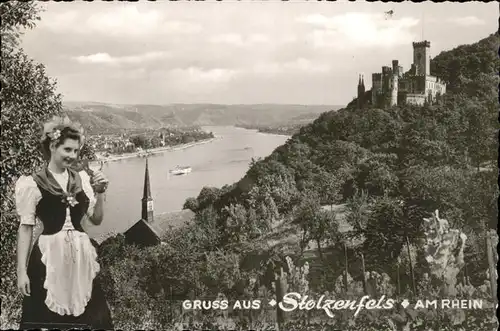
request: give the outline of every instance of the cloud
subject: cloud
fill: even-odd
[[[121,82],[133,80],[143,79],[147,79],[148,75],[148,71],[144,68],[132,68],[134,69],[118,70],[117,70],[107,73],[109,78],[117,80],[120,80]]]
[[[343,14],[329,17],[319,14],[314,14],[300,17],[296,20],[312,27],[313,31],[308,34],[308,40],[317,48],[323,48],[330,47],[338,49],[357,48],[361,48],[379,46],[389,46],[407,43],[414,38],[411,29],[419,23],[418,19],[407,17],[385,19],[384,14],[377,14],[350,12]]]
[[[163,58],[164,58],[168,55],[164,52],[150,52],[138,55],[114,57],[106,53],[97,53],[89,55],[81,56],[74,57],[73,59],[82,64],[106,64],[110,65],[129,64],[138,64]]]
[[[49,30],[63,32],[70,30],[74,31],[74,27],[76,22],[78,21],[80,17],[78,12],[74,10],[69,10],[62,13],[57,13],[47,12],[42,14],[43,18],[37,25],[42,28],[48,28]]]
[[[309,60],[302,58],[300,58],[296,60],[291,62],[284,62],[283,67],[287,70],[315,73],[324,73],[329,71],[331,66],[319,63],[315,63]]]
[[[229,33],[227,34],[221,34],[215,35],[209,38],[209,42],[215,44],[224,44],[241,47],[250,47],[254,46],[258,44],[266,44],[271,42],[270,38],[263,34],[251,34],[246,37],[240,34],[234,33]]]
[[[142,35],[155,30],[161,25],[163,19],[161,14],[157,11],[151,10],[140,12],[136,6],[127,6],[115,10],[111,16],[109,11],[100,12],[90,15],[86,21],[86,26],[92,30],[112,34]]]
[[[231,69],[217,68],[208,69],[208,70],[197,67],[189,67],[187,68],[177,68],[170,71],[170,75],[184,82],[189,83],[201,84],[212,83],[224,83],[230,81],[238,72],[238,70]]]
[[[330,71],[331,67],[328,65],[316,62],[303,58],[299,58],[295,60],[279,63],[276,62],[258,63],[251,68],[250,72],[254,74],[265,75],[273,75],[287,73],[298,73],[303,74],[312,73],[316,74],[321,73],[326,73]]]
[[[485,21],[475,16],[467,16],[463,17],[460,17],[450,18],[447,20],[448,22],[462,26],[473,26],[484,25]]]
[[[141,37],[162,35],[169,34],[192,34],[200,32],[202,28],[200,24],[186,20],[169,19],[165,16],[164,12],[153,9],[149,9],[140,10],[136,5],[126,5],[128,6],[114,7],[104,10],[98,11],[88,15],[74,11],[68,11],[57,13],[49,13],[42,21],[42,26],[47,28],[55,32],[61,33],[70,31],[75,33],[92,35],[96,33],[103,35],[114,37],[120,36],[133,37]]]

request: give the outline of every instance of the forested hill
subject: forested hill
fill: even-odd
[[[440,104],[422,107],[403,106],[386,109],[361,109],[349,108],[325,113],[301,130],[264,160],[253,162],[244,178],[238,182],[221,188],[204,187],[197,197],[188,199],[183,207],[195,212],[194,221],[165,235],[164,244],[143,250],[127,246],[123,236],[112,237],[99,245],[102,271],[115,319],[123,329],[166,329],[178,310],[171,304],[194,294],[199,298],[279,298],[278,284],[289,292],[297,292],[310,297],[344,298],[357,300],[364,295],[402,299],[415,296],[428,298],[447,297],[488,299],[494,294],[486,278],[493,279],[495,262],[488,258],[486,239],[492,237],[486,230],[497,228],[497,205],[496,138],[498,107],[496,90],[498,60],[491,53],[496,54],[496,37],[492,36],[473,45],[465,46],[440,54],[432,62],[452,87]],[[324,329],[326,325],[344,330],[378,330],[387,329],[492,330],[498,327],[492,309],[473,309],[465,315],[450,313],[417,315],[396,311],[383,315],[373,315],[367,310],[354,319],[350,313],[328,317],[321,311],[294,312],[286,315],[286,321],[264,309],[260,312],[238,312],[232,317],[234,322],[217,328],[267,328],[250,321],[274,321],[274,315],[281,329]],[[447,223],[454,230],[445,233]],[[209,310],[202,315],[208,321]],[[213,320],[220,314],[214,311]],[[425,217],[433,222],[422,222]]]
[[[486,97],[490,92],[497,93],[499,62],[498,49],[499,51],[499,36],[497,32],[476,43],[468,45],[462,45],[450,51],[443,52],[431,61],[431,72],[442,79],[447,82],[447,91],[450,93],[459,94],[463,93],[472,96],[481,96]]]
[[[496,229],[496,217],[497,175],[494,169],[497,158],[498,103],[497,99],[498,35],[494,34],[472,45],[461,46],[437,55],[432,62],[432,70],[448,82],[449,92],[440,104],[421,107],[411,106],[397,106],[387,109],[345,109],[324,113],[311,124],[305,126],[284,145],[278,148],[268,157],[253,163],[244,178],[237,183],[220,188],[204,188],[197,199],[189,199],[184,206],[195,211],[199,220],[210,216],[221,230],[221,244],[241,243],[256,240],[279,224],[287,223],[299,225],[308,239],[329,240],[335,231],[326,229],[320,206],[344,204],[358,218],[350,219],[351,225],[366,237],[364,249],[372,269],[392,263],[400,253],[406,236],[415,241],[421,237],[421,221],[436,209],[455,227],[461,228],[470,238],[467,254],[471,257],[467,262],[482,268],[486,263],[477,255],[478,240],[483,224]]]

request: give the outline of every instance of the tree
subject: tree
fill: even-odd
[[[323,170],[321,170],[316,176],[315,180],[317,184],[318,191],[320,192],[321,204],[324,205],[328,205],[332,206],[341,200],[340,192],[342,181],[336,176]]]
[[[314,191],[307,191],[302,193],[299,205],[295,209],[293,217],[293,222],[299,226],[302,230],[300,244],[301,253],[302,253],[311,240],[319,239],[318,238],[319,231],[317,226],[319,213],[321,209],[319,196]],[[323,228],[323,223],[319,227]]]
[[[467,274],[473,283],[480,284],[483,282],[484,271],[487,267],[487,260],[485,259],[486,237],[486,230],[494,229],[496,231],[498,224],[498,199],[499,191],[497,182],[498,174],[493,168],[489,171],[483,171],[474,173],[467,186],[464,190],[463,205],[466,223],[463,228],[469,239],[469,244],[466,248],[466,253]]]
[[[197,212],[194,218],[194,224],[189,229],[191,237],[190,240],[196,243],[197,247],[199,247],[199,251],[208,251],[213,250],[217,247],[220,247],[226,238],[224,238],[220,224],[221,224],[220,217],[214,209],[212,205]]]
[[[408,168],[400,174],[400,198],[404,200],[407,206],[412,205],[421,210],[430,213],[437,209],[440,209],[440,214],[457,223],[455,226],[462,227],[464,220],[464,193],[470,185],[471,177],[471,171],[445,167],[424,167],[418,166]]]
[[[371,195],[383,196],[384,195],[391,195],[396,191],[398,183],[398,179],[392,168],[394,167],[394,156],[390,154],[375,154],[364,160],[357,165],[357,173],[356,179],[358,187],[362,189],[366,189]]]
[[[360,147],[357,143],[341,140],[329,141],[325,139],[317,146],[311,159],[314,162],[322,166],[327,171],[331,173],[335,173],[343,166],[347,164],[353,165],[358,163],[361,160],[365,158],[370,154],[369,150]]]
[[[197,199],[193,197],[188,197],[190,198],[187,198],[183,206],[183,209],[188,209],[194,212],[195,212],[198,210],[199,206],[198,200]]]
[[[369,197],[366,191],[362,190],[355,194],[348,202],[346,206],[348,210],[346,221],[353,227],[355,234],[362,234],[366,227],[368,223],[369,217]]]
[[[161,146],[161,141],[162,141],[159,137],[155,137],[155,136],[150,139],[150,147],[152,148],[156,148]]]
[[[213,206],[220,197],[221,195],[221,189],[214,187],[203,187],[199,194],[197,198],[198,206],[199,209],[207,208],[208,207]]]
[[[0,12],[2,21],[1,28],[2,50],[2,55],[8,52],[15,51],[18,47],[21,34],[21,29],[31,29],[35,27],[35,21],[40,20],[39,13],[40,9],[34,1],[19,2],[17,1],[11,1],[0,4]]]
[[[147,140],[145,136],[143,135],[135,135],[130,138],[130,142],[134,144],[136,147],[141,148],[146,148],[147,146]]]
[[[466,106],[466,115],[469,125],[466,135],[467,146],[469,151],[473,165],[479,169],[481,164],[485,162],[490,162],[497,159],[498,124],[497,120],[498,114],[498,106],[497,102],[481,102],[471,99]]]
[[[16,308],[19,304],[16,286],[15,266],[16,236],[18,224],[13,197],[13,186],[19,175],[31,173],[40,167],[43,161],[41,152],[39,148],[39,142],[42,123],[54,115],[60,115],[62,110],[61,96],[55,92],[55,83],[46,75],[44,65],[33,62],[18,46],[21,28],[33,28],[38,17],[38,8],[36,2],[27,2],[11,1],[0,4],[0,9],[2,17],[1,32],[2,40],[1,56],[2,88],[0,94],[2,104],[1,121],[1,138],[0,143],[2,212],[0,225],[2,234],[0,241],[2,266],[1,275],[2,308],[10,307],[11,309],[2,309],[2,321],[12,321],[17,319]],[[2,329],[9,328],[9,325],[2,325]]]
[[[259,177],[259,182],[255,185],[253,187],[248,194],[247,202],[249,206],[256,207],[263,203],[268,205],[269,199],[270,197],[279,213],[285,213],[290,210],[291,207],[297,194],[297,191],[293,177],[289,172],[284,173],[273,173]]]
[[[225,223],[225,231],[228,238],[231,242],[239,242],[247,239],[248,234],[251,234],[253,227],[249,224],[247,216],[247,212],[243,206],[239,204],[233,205],[232,203],[230,206],[225,208],[225,212],[227,215]]]

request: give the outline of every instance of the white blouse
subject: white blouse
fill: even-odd
[[[68,206],[65,221],[62,229],[57,233],[49,235],[39,235],[38,246],[42,255],[42,262],[46,267],[46,275],[44,287],[47,291],[45,303],[50,310],[61,315],[71,315],[78,316],[84,313],[87,304],[91,297],[93,281],[100,268],[97,259],[97,253],[88,236],[85,232],[76,231],[71,221],[70,209]],[[30,225],[39,228],[36,232],[43,232],[43,224],[36,216],[36,207],[42,196],[40,191],[32,176],[21,176],[16,183],[15,190],[16,206],[21,224]],[[93,213],[96,200],[90,183],[90,179],[86,171],[80,171],[80,175],[84,192],[90,201],[86,216],[82,221],[82,226],[85,230],[85,224]],[[66,189],[69,175],[67,171],[61,174],[51,173],[62,189]]]

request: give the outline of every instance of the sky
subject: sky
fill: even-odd
[[[33,30],[26,31],[21,45],[29,56],[46,66],[47,74],[56,80],[58,92],[63,94],[63,101],[90,101],[120,104],[139,104],[203,103],[240,104],[273,103],[284,104],[344,105],[352,100],[357,92],[358,74],[364,74],[366,89],[371,88],[371,73],[381,71],[381,67],[397,58],[405,71],[412,65],[412,41],[429,40],[431,57],[460,45],[473,43],[495,32],[498,27],[498,5],[494,3],[389,3],[290,1],[286,2],[246,0],[242,1],[170,2],[49,2],[42,5],[41,19]],[[383,14],[391,10],[392,18]]]

